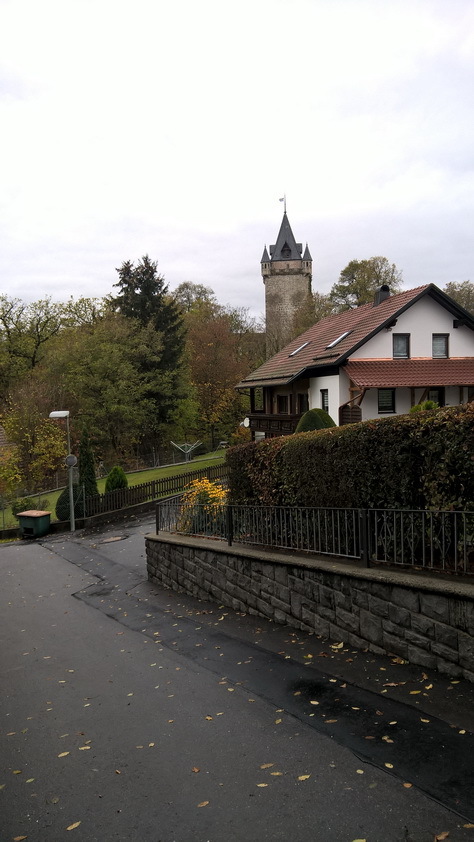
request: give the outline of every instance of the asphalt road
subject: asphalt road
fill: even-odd
[[[146,581],[144,535],[154,528],[147,518],[90,534],[51,537],[40,542],[5,545],[0,548],[0,570],[2,574],[0,740],[0,842],[25,838],[30,842],[96,842],[250,842],[291,839],[295,842],[432,842],[437,836],[448,841],[474,839],[474,801],[472,790],[474,763],[474,688],[398,662],[341,647],[272,623],[155,587]]]

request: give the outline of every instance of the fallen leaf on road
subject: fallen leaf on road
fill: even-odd
[[[88,750],[92,747],[88,745],[86,745],[78,747],[80,748],[78,749],[82,751],[84,750]]]
[[[458,733],[462,735],[466,733],[467,732],[463,729],[458,732]]]
[[[392,659],[392,663],[397,664],[406,664],[407,662],[403,659],[399,657],[396,657]]]
[[[265,763],[260,766],[260,769],[266,769],[271,767],[275,765],[274,763]]]
[[[420,694],[422,692],[419,690],[412,690],[411,692],[410,690],[410,695]]]
[[[22,842],[22,841],[27,839],[27,836],[23,836],[25,835],[21,836],[14,837],[13,842]]]
[[[390,763],[385,763],[384,765],[386,768],[393,769],[393,765]]]
[[[339,643],[331,644],[331,649],[336,649],[338,650],[343,648],[344,644],[345,643],[341,642]]]
[[[26,782],[27,783],[35,782],[34,781],[35,779],[33,778],[29,778],[31,779],[27,779]]]
[[[463,828],[471,829],[474,828],[474,824],[472,823],[467,823],[463,825]]]
[[[429,684],[425,686],[425,689],[428,690],[433,688],[433,684]]]
[[[59,759],[60,758],[69,755],[70,753],[68,750],[57,755]]]
[[[70,831],[78,827],[81,823],[81,821],[76,821],[78,822],[75,822],[66,828],[67,831]]]
[[[408,782],[404,782],[403,785],[403,787],[407,788],[411,788],[412,786],[412,784]]]
[[[266,783],[261,783],[257,784],[257,787],[264,788],[262,787],[266,787],[269,785]]]
[[[213,717],[211,716],[206,716],[205,719],[209,721],[213,719]]]
[[[420,718],[420,721],[424,723],[428,723],[431,721],[428,719],[424,718]]]
[[[282,721],[281,717],[280,719],[276,719],[275,722],[275,724],[280,724]]]
[[[335,719],[327,719],[326,721],[325,719],[325,724],[332,724],[337,722],[339,720]]]
[[[357,768],[356,773],[361,775],[364,774],[364,770],[360,769],[358,769]]]
[[[300,781],[304,781],[310,778],[312,776],[309,774],[304,775],[298,776],[298,780]]]
[[[319,705],[319,701],[313,700],[311,700],[310,703],[312,705]]]
[[[449,833],[447,830],[446,832],[442,832],[442,833],[435,836],[434,841],[435,842],[441,842],[446,839],[449,835]]]
[[[198,767],[192,767],[192,772],[194,773],[198,773],[200,770],[200,768]]]
[[[275,771],[270,773],[273,776],[282,776],[283,773],[278,771]]]
[[[292,695],[297,696],[301,695],[301,691],[297,691]]]
[[[368,841],[364,838],[365,839],[355,839],[351,842],[366,842]]]
[[[22,770],[13,770],[13,774],[16,775],[21,774],[22,772]]]

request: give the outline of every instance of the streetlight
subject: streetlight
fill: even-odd
[[[71,452],[70,438],[69,419],[70,412],[67,410],[50,412],[49,417],[52,418],[66,418],[67,440],[68,454],[66,458],[66,464],[68,468],[69,490],[70,525],[71,531],[75,531],[75,519],[73,493],[73,467],[77,464],[77,459]]]

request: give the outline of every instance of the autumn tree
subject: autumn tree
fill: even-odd
[[[446,285],[444,289],[444,292],[456,301],[462,307],[472,314],[474,314],[474,283],[467,281],[461,282],[451,282]]]
[[[0,299],[0,381],[1,397],[5,398],[10,384],[36,366],[41,361],[46,345],[61,329],[64,315],[62,305],[54,303],[48,298],[27,304],[17,299],[12,299],[2,295]]]
[[[17,393],[17,403],[13,403],[7,411],[3,413],[0,422],[4,428],[7,439],[15,449],[20,484],[29,492],[42,489],[49,483],[63,461],[66,453],[65,433],[48,416],[42,409],[37,397],[37,390],[30,385]]]
[[[306,300],[295,314],[292,325],[291,338],[295,338],[322,319],[334,312],[334,306],[328,293],[327,295],[317,292],[309,293]]]
[[[392,294],[399,292],[402,279],[402,274],[395,264],[390,264],[386,257],[377,256],[364,260],[353,260],[341,271],[339,280],[331,289],[329,296],[335,312],[340,312],[373,302],[376,291],[383,285],[387,285]]]
[[[187,313],[196,308],[201,303],[210,303],[217,304],[216,298],[212,289],[201,284],[197,284],[187,281],[182,283],[173,291],[172,296],[178,307],[181,313]]]

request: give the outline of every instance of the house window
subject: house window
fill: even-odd
[[[409,346],[410,334],[395,333],[397,334],[393,334],[393,359],[399,358],[408,359],[410,355],[410,350]]]
[[[432,334],[432,354],[433,358],[448,358],[449,355],[448,350],[448,344],[449,334]]]
[[[307,393],[300,393],[297,397],[298,414],[302,414],[308,410],[309,408],[308,396]]]
[[[288,414],[288,395],[277,395],[277,410],[278,414]]]
[[[395,413],[395,389],[378,389],[378,413],[381,414]]]
[[[253,404],[252,411],[257,412],[263,412],[264,410],[263,387],[258,387],[253,390]]]
[[[445,395],[443,387],[432,387],[428,392],[428,400],[432,401],[436,403],[441,407],[445,405]]]
[[[328,389],[321,389],[320,392],[321,404],[321,408],[326,412],[330,411],[329,410]]]

